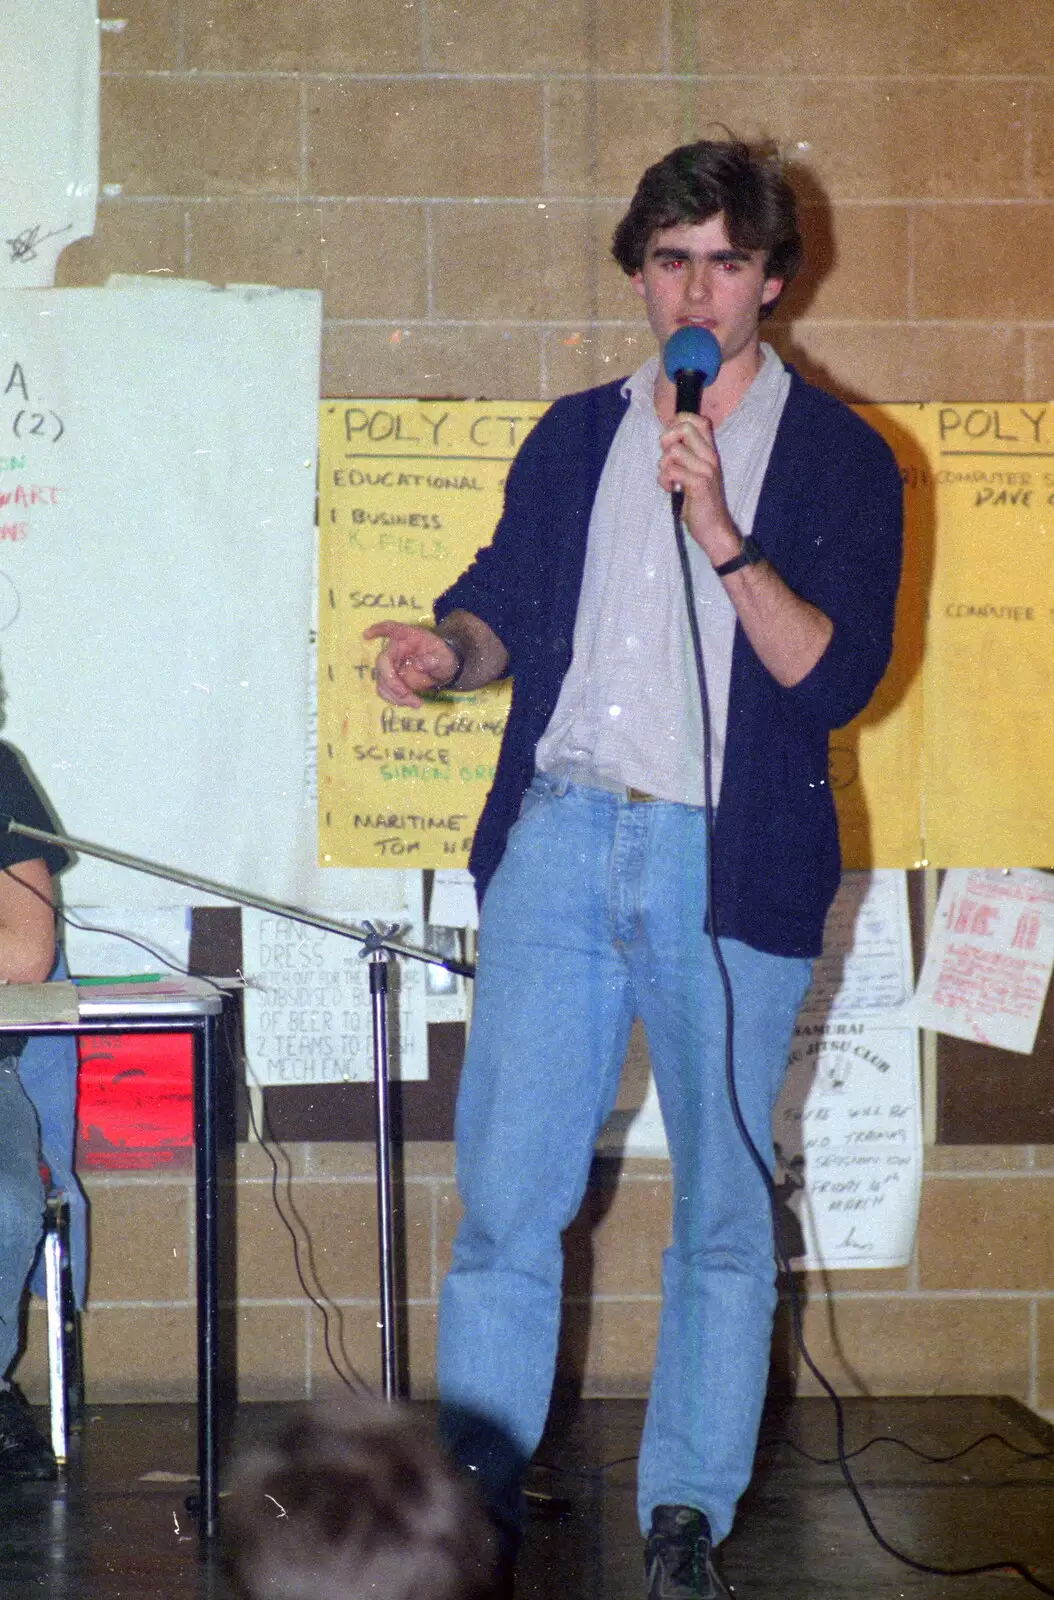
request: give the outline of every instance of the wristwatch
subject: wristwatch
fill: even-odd
[[[443,690],[455,689],[465,670],[467,662],[466,653],[457,641],[445,635],[437,633],[437,637],[441,639],[454,654],[457,664],[452,677],[439,687]]]
[[[751,535],[742,538],[740,551],[736,556],[713,568],[716,575],[722,578],[731,574],[746,566],[756,564],[764,559],[764,553]]]

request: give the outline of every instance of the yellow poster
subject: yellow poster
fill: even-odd
[[[934,403],[858,407],[893,448],[905,485],[905,560],[892,662],[869,707],[855,722],[832,735],[830,768],[846,867],[1049,866],[1054,862],[1054,751],[1049,702],[1054,683],[1054,406]],[[545,408],[540,402],[382,401],[327,402],[321,409],[319,663],[319,834],[322,865],[435,867],[463,864],[491,780],[509,699],[506,685],[471,695],[439,695],[418,712],[397,711],[378,701],[371,682],[377,647],[361,642],[362,629],[379,620],[430,620],[432,602],[492,536],[510,458]]]
[[[320,522],[318,750],[319,864],[342,867],[387,866],[423,868],[465,866],[476,823],[490,785],[507,713],[510,688],[504,683],[470,695],[439,694],[417,711],[388,706],[376,696],[371,675],[381,641],[363,642],[362,632],[376,621],[431,622],[433,600],[456,578],[495,530],[510,460],[546,407],[541,403],[358,400],[325,403],[320,409]]]
[[[923,721],[922,653],[924,604],[932,558],[933,478],[930,468],[933,432],[932,407],[906,404],[854,408],[881,434],[896,455],[905,487],[904,571],[898,599],[892,659],[882,681],[861,717],[831,735],[829,770],[838,815],[844,867],[917,867],[923,855],[921,780]]]
[[[925,644],[923,771],[926,853],[933,865],[953,867],[1047,867],[1054,864],[1054,741],[1051,702],[1054,691],[1054,408],[1045,404],[969,404],[934,404],[935,548]]]

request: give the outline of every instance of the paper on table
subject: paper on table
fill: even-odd
[[[24,1024],[41,1024],[53,1022],[77,1022],[79,1013],[76,987],[71,982],[55,981],[36,984],[0,984],[0,1025]]]
[[[86,926],[78,927],[71,921],[65,921],[62,939],[70,971],[75,974],[123,975],[144,972],[185,971],[188,965],[190,933],[190,911],[186,906],[120,908],[108,907],[71,907],[71,915]]]

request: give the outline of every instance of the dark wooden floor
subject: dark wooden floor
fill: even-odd
[[[227,1590],[213,1558],[203,1554],[184,1500],[193,1487],[196,1429],[193,1407],[132,1406],[88,1409],[75,1459],[63,1484],[0,1489],[0,1600],[70,1600],[96,1596],[135,1600],[226,1600]],[[808,1400],[766,1417],[755,1478],[723,1554],[725,1572],[739,1600],[855,1600],[889,1597],[1022,1600],[1035,1590],[1014,1575],[946,1579],[912,1572],[875,1546],[834,1465],[813,1464],[793,1446],[822,1458],[834,1453],[834,1428],[828,1402]],[[1017,1558],[1054,1590],[1054,1457],[1030,1460],[992,1439],[949,1465],[930,1465],[890,1442],[876,1443],[854,1462],[858,1481],[880,1531],[893,1545],[932,1565],[956,1567]],[[589,1401],[550,1433],[532,1472],[532,1487],[571,1501],[564,1517],[531,1516],[517,1587],[518,1600],[641,1600],[641,1550],[634,1509],[634,1457],[643,1408],[637,1401]],[[1013,1401],[966,1397],[848,1402],[847,1449],[897,1436],[930,1455],[955,1451],[992,1432],[1024,1451],[1043,1454],[1054,1449],[1054,1430]],[[238,1419],[243,1436],[266,1424],[272,1412],[251,1406]]]

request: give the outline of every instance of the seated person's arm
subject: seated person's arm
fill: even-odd
[[[15,983],[43,982],[48,978],[55,960],[55,921],[53,907],[51,877],[43,858],[19,861],[0,873],[0,979]]]

